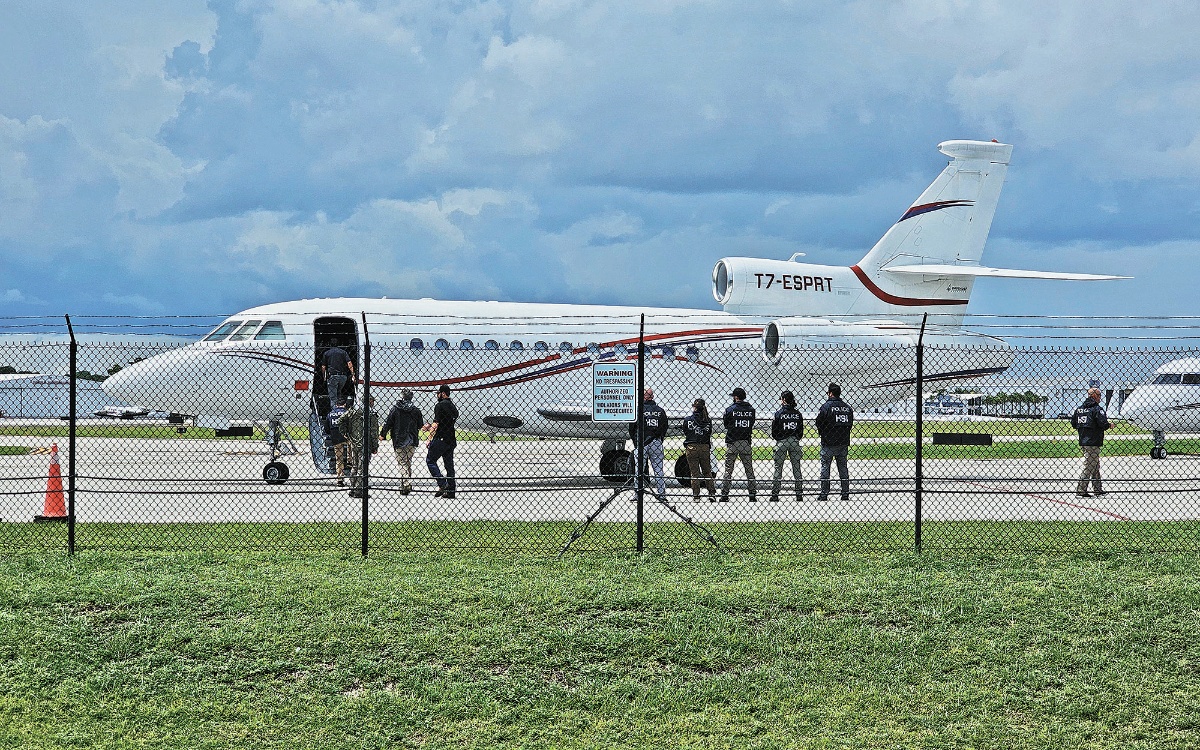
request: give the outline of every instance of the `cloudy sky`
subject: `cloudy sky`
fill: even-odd
[[[1200,276],[1200,8],[1196,2],[903,0],[882,2],[642,0],[637,2],[420,0],[7,0],[0,30],[0,316],[226,314],[261,303],[312,296],[432,297],[713,307],[709,277],[713,262],[728,254],[786,258],[803,251],[811,262],[847,265],[856,262],[945,165],[936,143],[956,137],[1014,143],[1014,156],[984,259],[993,266],[1131,274],[1136,280],[1095,284],[980,280],[971,303],[976,314],[1193,315]]]

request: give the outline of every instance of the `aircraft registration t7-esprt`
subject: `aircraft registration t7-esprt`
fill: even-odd
[[[765,417],[778,396],[756,390],[786,383],[810,412],[820,405],[828,382],[840,382],[845,397],[859,408],[894,403],[911,394],[915,375],[911,348],[917,341],[920,312],[934,313],[939,323],[926,329],[925,378],[943,382],[973,379],[1005,371],[1013,356],[1002,340],[959,328],[975,279],[981,276],[1089,280],[1119,277],[988,268],[979,264],[1013,147],[995,142],[947,141],[938,148],[951,159],[945,169],[857,265],[842,267],[755,258],[722,258],[712,271],[713,292],[723,311],[532,303],[344,298],[302,300],[259,306],[230,317],[201,341],[133,364],[104,381],[104,390],[131,405],[195,416],[198,425],[223,426],[231,420],[308,421],[316,427],[329,408],[320,358],[335,343],[348,352],[362,381],[360,348],[368,334],[372,345],[370,388],[388,406],[400,388],[413,390],[428,414],[435,390],[444,383],[454,389],[462,428],[546,436],[601,438],[601,472],[608,476],[624,457],[625,424],[591,422],[591,364],[636,359],[640,320],[644,314],[648,385],[655,386],[670,417],[683,418],[697,396],[719,406],[734,386],[757,394]],[[749,347],[759,350],[752,356],[729,356],[730,346]]]

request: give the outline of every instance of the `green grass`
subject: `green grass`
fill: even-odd
[[[1103,521],[1081,522],[1011,521],[926,521],[923,525],[923,548],[936,552],[956,549],[1079,552],[1200,552],[1200,521]],[[361,549],[361,526],[357,523],[267,523],[79,523],[76,527],[76,552],[220,550],[230,552],[299,552],[330,551],[356,555]],[[445,552],[474,551],[551,556],[563,549],[582,520],[567,522],[482,521],[448,521],[370,522],[368,544],[370,554],[438,550]],[[849,522],[759,521],[703,524],[725,552],[760,553],[772,551],[901,552],[914,549],[914,525],[907,521]],[[0,551],[67,550],[68,530],[65,523],[35,524],[26,518],[0,521]],[[569,548],[577,552],[628,552],[635,547],[635,526],[628,522],[606,522],[603,517]],[[681,522],[658,522],[645,524],[645,547],[652,551],[702,551],[711,549],[710,543]],[[691,505],[684,503],[678,507],[687,515]]]
[[[28,455],[31,449],[25,446],[20,446],[0,445],[0,456]]]
[[[0,557],[0,747],[223,748],[747,748],[821,747],[1184,748],[1200,745],[1200,669],[1195,650],[1200,591],[1194,556],[1025,556],[968,558],[931,555],[644,556],[574,555],[562,560],[423,554],[363,559],[351,556],[85,554],[70,560],[54,553]]]
[[[1025,458],[1079,458],[1082,454],[1074,436],[1058,439],[1036,439],[996,442],[991,446],[954,446],[925,444],[923,454],[924,459],[1002,459]],[[848,458],[852,460],[915,460],[915,444],[910,442],[889,442],[885,443],[855,443],[849,449]],[[1140,440],[1106,440],[1102,455],[1107,457],[1148,455],[1153,441],[1148,438]],[[1175,454],[1200,452],[1200,440],[1171,440],[1170,449]],[[753,459],[765,461],[773,459],[773,441],[769,444],[752,446]],[[683,455],[683,449],[669,448],[664,451],[664,458],[672,463]],[[804,459],[818,459],[819,446],[803,446],[802,453]],[[714,461],[723,462],[725,455],[725,446],[719,445],[713,449]]]

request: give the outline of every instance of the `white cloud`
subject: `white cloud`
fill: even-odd
[[[236,309],[266,299],[329,293],[480,297],[709,305],[708,270],[722,255],[807,253],[813,262],[855,261],[942,167],[935,143],[955,137],[998,137],[1017,146],[993,235],[996,248],[1042,247],[1038,268],[1090,266],[1110,246],[1128,247],[1133,262],[1153,265],[1153,251],[1200,238],[1200,60],[1193,50],[1200,7],[1076,1],[1057,3],[927,0],[744,4],[679,0],[617,4],[585,0],[477,0],[448,4],[393,0],[191,0],[165,5],[136,0],[94,4],[16,0],[0,30],[0,279],[24,298],[0,295],[5,311],[17,309],[49,278],[75,303],[122,311],[213,305]],[[1157,305],[1153,291],[1127,284],[1134,292],[1111,300],[1124,307]],[[1172,277],[1200,283],[1189,262]],[[615,285],[612,269],[631,272]]]

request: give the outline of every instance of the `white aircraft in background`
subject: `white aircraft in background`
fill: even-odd
[[[1200,358],[1184,358],[1169,362],[1159,367],[1146,383],[1137,387],[1125,400],[1120,414],[1140,427],[1152,431],[1154,443],[1149,456],[1154,459],[1165,459],[1167,454],[1165,433],[1200,434]]]
[[[104,381],[104,390],[113,397],[154,409],[195,416],[197,425],[223,427],[231,420],[310,421],[316,468],[328,472],[320,419],[330,408],[318,362],[334,340],[350,353],[361,379],[363,324],[373,346],[370,387],[384,406],[404,387],[419,393],[418,404],[428,416],[437,387],[446,383],[455,389],[461,428],[543,436],[601,438],[600,473],[614,478],[624,473],[626,424],[591,423],[591,363],[636,359],[639,319],[646,315],[647,384],[656,386],[660,402],[675,419],[689,414],[692,398],[706,397],[718,416],[732,387],[774,389],[757,395],[764,416],[770,416],[780,384],[794,391],[807,411],[816,410],[830,381],[842,383],[844,397],[858,408],[897,402],[912,393],[915,377],[912,352],[921,312],[933,313],[940,324],[926,328],[925,379],[947,384],[1004,372],[1013,356],[1002,340],[960,329],[976,277],[1100,280],[1126,277],[989,268],[979,265],[1011,155],[1011,144],[956,140],[938,145],[949,165],[859,262],[847,268],[769,259],[730,257],[719,260],[713,271],[713,292],[724,311],[502,302],[364,299],[312,299],[259,306],[230,317],[201,341],[133,364]],[[760,339],[761,357],[729,357],[729,344]],[[288,473],[273,445],[272,461],[263,472],[269,482],[284,481]]]

